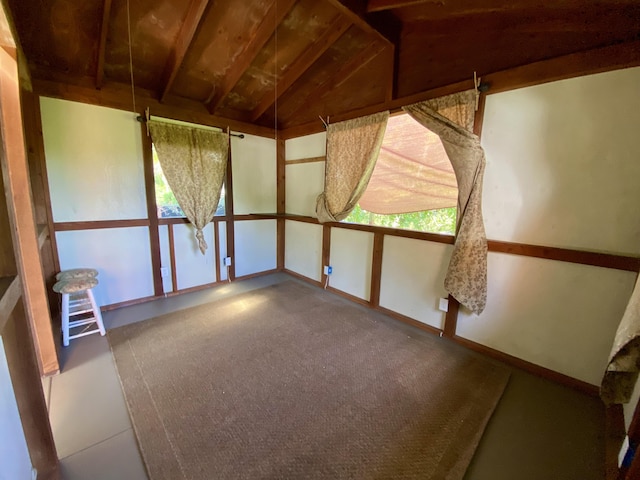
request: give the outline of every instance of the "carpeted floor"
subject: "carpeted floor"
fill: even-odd
[[[151,480],[167,479],[386,478],[461,479],[507,382],[508,370],[458,346],[415,330],[314,287],[288,282],[108,331],[108,335],[144,461]]]

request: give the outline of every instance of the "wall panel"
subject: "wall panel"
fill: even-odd
[[[323,227],[319,225],[292,221],[285,221],[285,268],[292,271],[317,281],[321,281],[322,271],[322,245]]]
[[[285,145],[286,152],[285,157],[286,160],[294,160],[318,157],[326,155],[326,133],[324,132],[314,134],[292,139],[286,140]]]
[[[213,226],[210,222],[203,230],[205,241],[209,245],[204,255],[199,251],[198,243],[195,237],[195,228],[190,224],[180,224],[174,225],[174,235],[176,262],[177,285],[178,289],[186,289],[215,282],[215,264]]]
[[[357,297],[368,301],[370,296],[371,272],[373,249],[373,233],[335,228],[331,228],[331,253],[330,260],[333,270],[330,280],[330,286]]]
[[[231,136],[233,179],[234,203],[234,214],[263,213],[276,213],[276,145],[275,140],[246,134],[244,139]]]
[[[265,271],[271,270],[276,268],[276,220],[260,220],[258,221],[241,221],[235,222],[235,272],[237,277]]]

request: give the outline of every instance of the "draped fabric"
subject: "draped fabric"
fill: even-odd
[[[188,220],[194,225],[199,248],[203,255],[208,247],[204,239],[203,228],[212,220],[218,205],[221,189],[226,171],[228,155],[228,134],[200,128],[193,128],[149,120],[149,128],[163,172],[171,189]]]
[[[640,371],[640,277],[636,283],[635,287],[615,336],[607,367],[601,384],[600,395],[605,404],[626,403],[630,401]]]
[[[407,213],[454,207],[457,205],[458,191],[454,170],[438,135],[426,129],[406,113],[389,117],[384,138],[376,165],[366,190],[359,202],[360,207],[368,212],[385,215]]]
[[[445,281],[445,289],[462,304],[479,315],[485,308],[487,291],[487,243],[482,214],[482,184],[485,165],[485,156],[478,137],[472,133],[475,108],[475,91],[469,91],[419,103],[404,107],[404,110],[425,127],[439,136],[455,172],[458,185],[458,204],[457,233],[453,251]]]
[[[329,125],[327,129],[327,154],[324,191],[318,196],[316,204],[316,213],[320,223],[331,222],[336,222],[346,218],[356,205],[364,192],[374,169],[383,139],[388,118],[390,112],[385,112]]]

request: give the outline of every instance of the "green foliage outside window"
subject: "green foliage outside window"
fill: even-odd
[[[445,234],[455,234],[457,210],[455,207],[410,213],[385,215],[373,213],[363,210],[358,204],[347,218],[343,221],[353,223],[374,225],[383,227],[394,228]]]

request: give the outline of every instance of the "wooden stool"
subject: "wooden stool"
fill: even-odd
[[[94,277],[87,277],[83,278],[71,278],[58,281],[52,289],[56,292],[62,294],[62,322],[63,344],[66,348],[69,344],[70,339],[77,338],[99,332],[103,337],[105,334],[105,330],[100,310],[96,303],[92,290],[98,284],[98,280]],[[70,336],[70,330],[79,326],[94,324],[98,325],[96,329],[86,331],[86,329],[79,333]],[[81,318],[71,321],[70,317],[80,316]]]

